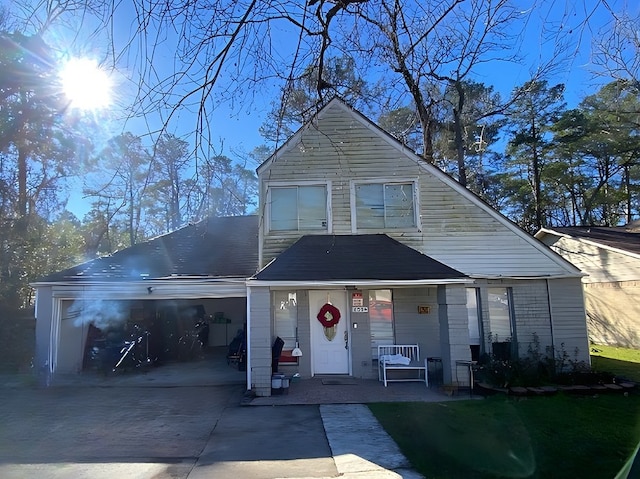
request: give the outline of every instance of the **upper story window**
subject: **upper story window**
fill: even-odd
[[[328,222],[327,217],[327,185],[298,185],[296,186],[279,186],[270,188],[270,230],[274,231],[319,230],[326,230]]]
[[[414,186],[414,182],[390,182],[386,183],[359,183],[355,185],[355,219],[357,229],[411,228],[416,227],[416,220]]]

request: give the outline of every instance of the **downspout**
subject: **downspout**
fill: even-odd
[[[251,390],[251,336],[251,287],[247,285],[247,298],[246,302],[247,306],[247,314],[246,337],[247,342],[246,347],[246,364],[247,386],[247,391]]]
[[[551,343],[551,349],[554,360],[555,358],[555,338],[553,328],[553,322],[551,302],[551,298],[549,281],[547,278],[546,280],[548,303],[548,309],[550,321]]]

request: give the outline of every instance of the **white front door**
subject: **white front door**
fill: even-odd
[[[349,358],[348,317],[346,291],[309,291],[309,298],[311,323],[313,374],[349,374]],[[316,317],[326,303],[333,305],[340,313],[340,319],[335,327],[335,331],[327,331]]]

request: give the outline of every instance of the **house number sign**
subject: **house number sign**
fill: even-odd
[[[355,292],[353,293],[352,294],[352,307],[362,307],[363,305],[363,296],[361,292]]]
[[[368,307],[360,306],[356,306],[352,307],[352,312],[357,313],[368,313],[369,309]]]

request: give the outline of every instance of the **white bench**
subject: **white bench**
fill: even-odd
[[[386,345],[378,346],[378,364],[379,380],[384,382],[386,388],[388,382],[424,381],[428,388],[427,359],[420,361],[419,345]],[[417,377],[393,377],[389,377],[388,373],[392,371],[417,371]]]

